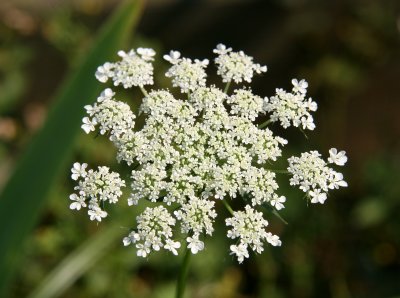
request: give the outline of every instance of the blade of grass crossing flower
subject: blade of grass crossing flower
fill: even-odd
[[[75,139],[80,129],[80,120],[85,112],[81,107],[92,101],[99,94],[101,86],[95,81],[94,74],[97,67],[116,53],[129,38],[142,10],[144,0],[136,1],[125,1],[116,11],[100,32],[91,49],[78,68],[74,70],[72,74],[61,89],[49,113],[45,124],[37,134],[21,157],[0,198],[0,237],[1,241],[0,250],[0,297],[5,297],[9,282],[18,263],[18,259],[22,244],[29,234],[37,219],[47,197],[48,192],[60,172],[64,168],[72,153]]]

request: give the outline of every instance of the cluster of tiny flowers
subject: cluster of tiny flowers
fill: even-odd
[[[234,239],[239,238],[239,243],[235,245],[230,245],[231,252],[238,258],[238,262],[241,263],[244,259],[249,257],[248,248],[251,248],[254,252],[260,253],[264,250],[263,246],[263,242],[266,241],[274,246],[280,246],[281,242],[278,236],[274,235],[264,229],[268,226],[268,222],[263,218],[263,214],[254,210],[253,208],[248,205],[245,207],[245,211],[238,211],[234,212],[233,217],[226,219],[226,225],[233,227],[227,233],[228,238]]]
[[[172,83],[174,87],[179,87],[182,93],[188,93],[189,91],[193,91],[198,87],[206,85],[206,75],[205,68],[210,62],[206,59],[201,61],[197,59],[192,62],[192,60],[188,58],[180,58],[180,52],[176,51],[171,51],[169,55],[164,55],[164,59],[168,61],[172,64],[172,67],[166,72],[166,76],[172,78]]]
[[[134,120],[136,116],[131,112],[129,104],[114,100],[113,97],[115,94],[110,88],[106,88],[97,99],[97,103],[92,106],[87,104],[85,108],[89,117],[84,117],[83,120],[82,128],[86,133],[90,133],[91,131],[95,131],[96,126],[99,125],[100,134],[109,134],[110,141],[116,141],[120,139],[123,134],[129,134],[134,127]]]
[[[172,228],[175,224],[176,221],[164,206],[159,206],[154,208],[147,207],[143,213],[137,217],[137,232],[133,231],[126,237],[123,240],[124,245],[134,244],[137,249],[137,256],[145,257],[153,250],[158,251],[162,248],[171,251],[174,255],[178,254],[177,250],[181,246],[180,242],[172,240],[173,233]]]
[[[257,118],[259,114],[263,112],[263,99],[258,96],[253,94],[250,90],[242,89],[238,89],[234,91],[234,94],[227,99],[227,103],[230,104],[231,108],[230,114],[235,115],[239,115],[243,117],[247,118],[253,121]]]
[[[74,201],[70,205],[70,209],[74,209],[79,210],[83,207],[88,207],[88,214],[91,220],[100,221],[107,216],[107,212],[102,209],[100,205],[104,205],[104,202],[108,202],[112,204],[116,203],[122,194],[121,188],[125,187],[125,182],[120,177],[118,173],[110,172],[109,168],[104,166],[98,167],[97,172],[91,169],[86,172],[87,164],[74,163],[74,164],[71,170],[71,178],[78,181],[78,185],[73,188],[77,192],[70,195],[70,200]]]
[[[151,62],[155,54],[154,50],[146,48],[139,48],[135,51],[131,50],[127,53],[123,51],[119,51],[118,54],[122,59],[121,61],[114,63],[107,62],[98,68],[95,74],[96,78],[101,82],[104,83],[108,81],[111,78],[115,86],[121,85],[125,88],[129,88],[133,86],[137,86],[142,87],[146,85],[153,85],[153,66]]]
[[[200,235],[204,230],[206,234],[211,235],[214,230],[212,225],[215,217],[216,218],[217,214],[213,208],[215,203],[212,201],[204,199],[200,199],[196,197],[193,197],[186,203],[182,205],[181,209],[174,212],[176,218],[182,222],[182,233],[188,234],[190,231],[193,235],[187,238],[188,247],[194,255],[199,251],[203,250],[204,246],[204,242],[198,239]]]
[[[116,159],[131,166],[130,191],[127,197],[127,206],[135,206],[146,200],[154,207],[148,207],[136,219],[137,225],[123,240],[124,245],[134,245],[138,256],[147,257],[151,252],[163,249],[177,255],[183,243],[193,255],[205,249],[205,238],[213,235],[218,206],[224,204],[232,216],[225,221],[228,238],[238,241],[230,246],[230,250],[240,263],[249,256],[249,250],[261,254],[266,243],[276,246],[281,246],[280,238],[266,230],[268,223],[264,216],[266,211],[284,209],[287,198],[280,194],[277,179],[278,170],[273,170],[274,164],[282,155],[282,148],[288,144],[287,140],[274,134],[267,124],[278,121],[285,128],[291,125],[314,130],[313,117],[308,113],[317,109],[315,102],[304,99],[308,85],[304,80],[293,80],[293,93],[287,93],[278,88],[277,95],[267,99],[254,94],[250,88],[239,87],[228,93],[231,84],[251,81],[255,73],[265,72],[267,68],[253,62],[253,58],[220,44],[214,49],[217,72],[226,84],[224,91],[216,86],[206,86],[206,68],[210,61],[185,58],[177,51],[172,51],[163,58],[172,64],[165,74],[172,82],[172,86],[178,88],[178,93],[171,90],[145,90],[145,85],[153,84],[153,67],[151,63],[155,54],[154,50],[141,48],[127,52],[119,52],[120,61],[113,63],[108,62],[98,68],[96,78],[103,83],[112,78],[114,85],[121,85],[126,88],[137,85],[144,94],[138,112],[145,120],[139,128],[135,127],[135,115],[128,104],[115,99],[115,93],[109,88],[105,89],[94,104],[85,106],[87,116],[83,118],[82,128],[87,134],[98,130],[99,134],[107,136],[116,148]],[[79,180],[76,193],[71,195],[71,209],[80,209],[88,206],[90,219],[99,221],[107,215],[100,201],[115,203],[122,194],[121,189],[125,184],[116,173],[110,172],[107,167],[99,167],[98,171],[86,170],[87,164],[74,163],[72,170],[72,179]],[[299,186],[310,197],[312,202],[323,202],[329,189],[346,186],[342,175],[329,168],[316,151],[289,158],[290,184]],[[344,152],[331,149],[328,162],[343,166],[347,159]],[[260,125],[255,123],[264,117],[271,111],[270,119]],[[229,204],[233,200],[242,210],[233,211]]]
[[[244,81],[251,82],[252,78],[255,73],[259,74],[267,71],[267,67],[253,62],[253,58],[247,55],[242,51],[237,52],[233,52],[232,48],[228,48],[222,44],[218,44],[214,52],[219,56],[214,60],[218,67],[217,73],[221,76],[224,82],[229,82],[233,81],[237,83]]]
[[[266,112],[271,112],[270,120],[273,122],[280,121],[281,125],[286,128],[292,125],[296,127],[302,126],[302,129],[314,130],[315,126],[313,118],[309,111],[313,112],[317,110],[317,104],[310,98],[306,100],[306,95],[308,84],[305,80],[298,81],[297,79],[293,79],[292,82],[293,86],[292,93],[288,93],[282,89],[276,89],[276,95],[265,99],[265,103],[264,108]]]
[[[328,163],[323,160],[319,152],[315,151],[302,153],[300,157],[292,157],[288,159],[289,165],[288,170],[292,176],[290,179],[290,185],[300,185],[300,189],[309,197],[312,203],[319,203],[323,204],[327,198],[327,193],[329,189],[337,189],[340,187],[347,187],[347,183],[343,179],[343,174],[335,171],[327,165],[329,164],[335,164],[343,167],[347,160],[344,150],[338,153],[336,147],[329,150],[330,157],[328,159]]]

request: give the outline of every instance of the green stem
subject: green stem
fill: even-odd
[[[282,217],[275,208],[268,204],[263,204],[263,208],[264,206],[267,210],[272,212],[272,214],[273,214],[285,224],[287,225],[289,223],[284,219]]]
[[[189,268],[191,253],[190,249],[186,248],[186,251],[184,256],[183,263],[182,263],[179,275],[178,280],[176,291],[176,298],[182,298],[183,296],[186,284],[186,280]]]
[[[234,212],[230,205],[229,204],[224,198],[222,201],[225,206],[232,216],[234,213]]]
[[[147,91],[143,88],[145,87],[140,87],[140,89],[143,94],[143,95],[147,97],[148,95]]]
[[[228,81],[224,89],[224,93],[228,94],[227,93],[227,92],[230,86],[231,82],[230,80],[229,83]]]
[[[278,212],[278,211],[274,209],[273,208],[272,213],[280,219],[283,223],[287,225],[289,223],[285,220],[284,220]]]
[[[259,125],[258,126],[259,129],[261,129],[269,125],[272,121],[270,119],[268,120],[263,123]]]
[[[308,139],[308,137],[305,132],[301,127],[300,130],[302,132],[306,139]]]

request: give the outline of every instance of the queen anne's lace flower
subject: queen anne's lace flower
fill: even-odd
[[[328,158],[328,162],[333,163],[337,164],[335,165],[343,166],[347,161],[347,157],[345,151],[343,151],[337,152],[337,149],[335,148],[331,148],[329,151],[330,157]]]
[[[196,234],[202,233],[203,231],[207,234],[212,235],[213,230],[214,230],[212,225],[214,219],[217,215],[214,209],[214,202],[209,200],[204,199],[200,199],[196,197],[191,197],[186,204],[183,204],[180,210],[174,212],[177,219],[182,221],[182,229],[183,233],[192,232]]]
[[[296,93],[306,94],[308,86],[308,84],[304,79],[299,81],[296,79],[292,79],[293,88],[293,92]]]
[[[78,180],[78,178],[83,177],[83,178],[86,177],[87,174],[86,169],[88,165],[85,163],[79,164],[81,163],[75,162],[77,163],[74,163],[72,168],[71,171],[72,173],[71,178],[74,180]]]
[[[180,243],[171,239],[172,235],[172,228],[175,224],[176,220],[171,215],[162,205],[154,208],[147,207],[143,213],[137,217],[137,232],[132,232],[126,237],[123,240],[124,245],[134,244],[138,250],[137,253],[138,256],[146,257],[152,250],[158,251],[162,248],[169,250],[176,255],[177,253],[176,249],[180,248]]]
[[[100,221],[107,216],[107,212],[103,210],[100,206],[103,202],[116,203],[122,194],[121,188],[125,186],[125,182],[121,180],[119,174],[114,172],[110,172],[108,167],[103,166],[98,168],[97,172],[91,169],[78,177],[78,185],[73,189],[78,193],[71,194],[70,198],[73,202],[70,206],[71,209],[79,210],[88,205],[88,214],[91,220],[95,220]],[[81,171],[87,167],[87,164],[83,164],[75,163],[72,169],[72,176],[74,179],[76,168],[80,168]]]
[[[85,198],[81,196],[77,196],[76,194],[72,194],[68,197],[73,201],[70,205],[70,209],[74,209],[79,210],[83,207],[85,207],[87,206],[85,200]]]
[[[250,256],[249,249],[260,254],[266,242],[274,246],[282,245],[279,237],[265,230],[268,224],[261,210],[282,210],[287,198],[279,193],[277,174],[283,171],[274,170],[287,140],[276,135],[265,125],[278,121],[286,128],[292,125],[304,129],[315,129],[311,113],[317,109],[316,103],[305,98],[308,85],[307,81],[292,79],[293,89],[291,94],[277,88],[277,94],[269,99],[256,95],[248,88],[240,87],[228,93],[230,82],[250,82],[255,73],[265,72],[267,68],[253,62],[253,58],[241,52],[233,52],[231,48],[219,44],[214,51],[218,55],[215,61],[218,73],[226,84],[224,91],[216,86],[206,86],[206,67],[209,61],[185,58],[177,51],[172,51],[163,58],[172,64],[165,75],[171,78],[173,87],[178,87],[183,95],[167,90],[145,90],[144,86],[153,84],[153,68],[154,50],[145,48],[118,53],[122,60],[114,63],[108,62],[98,68],[96,74],[97,79],[105,84],[110,78],[114,85],[121,85],[126,88],[138,86],[144,95],[138,113],[144,121],[135,127],[135,116],[128,104],[117,100],[116,95],[110,88],[106,88],[92,105],[85,106],[87,114],[82,120],[82,128],[87,134],[98,129],[100,135],[106,135],[116,148],[116,160],[131,166],[127,206],[138,205],[144,201],[152,202],[137,219],[137,225],[123,240],[124,246],[133,245],[138,256],[147,257],[152,251],[167,250],[174,255],[179,254],[181,245],[185,244],[193,255],[205,249],[205,237],[213,235],[218,206],[223,201],[232,216],[225,221],[228,228],[227,238],[238,240],[229,247],[240,263]],[[100,167],[96,170],[87,170],[87,163],[73,163],[70,177],[78,182],[74,193],[70,195],[70,209],[77,210],[87,207],[90,220],[100,221],[108,215],[103,202],[115,203],[120,199],[125,183],[117,173],[112,172],[106,167]],[[324,203],[329,190],[347,186],[342,174],[330,168],[329,164],[343,165],[347,162],[346,152],[331,148],[327,164],[316,151],[303,153],[300,157],[289,157],[290,184],[299,186],[312,203]],[[245,206],[244,211],[233,211],[229,205],[230,200],[235,200],[235,206]],[[259,125],[253,122],[264,116],[269,111],[271,118]],[[183,236],[175,236],[179,231]]]
[[[275,180],[275,173],[266,170],[262,168],[249,167],[244,176],[245,184],[244,182],[243,192],[251,195],[251,201],[253,206],[258,205],[272,201],[275,201],[279,198],[275,191],[278,189],[278,185]]]
[[[294,78],[292,81],[293,86],[292,93],[288,93],[282,89],[276,89],[276,95],[269,98],[265,98],[265,103],[264,108],[266,112],[272,112],[270,120],[273,122],[280,121],[281,125],[286,128],[292,125],[296,127],[301,126],[303,129],[314,130],[315,126],[312,115],[309,113],[317,110],[317,105],[310,97],[307,101],[305,98],[308,84],[304,79],[299,82]]]
[[[233,94],[227,99],[227,103],[231,105],[231,109],[230,113],[234,115],[238,115],[249,119],[253,122],[259,114],[263,112],[263,99],[258,96],[253,94],[250,90],[242,89],[236,89]]]
[[[292,174],[292,178],[290,180],[290,185],[300,185],[300,189],[305,192],[310,199],[312,203],[319,203],[323,204],[327,198],[327,193],[329,189],[333,189],[341,187],[347,187],[347,183],[343,179],[343,175],[328,167],[327,163],[320,157],[321,155],[316,151],[302,153],[300,157],[291,157],[288,159],[289,163],[288,171]]]
[[[192,254],[196,254],[204,249],[204,242],[198,239],[199,235],[197,234],[196,234],[192,237],[187,237],[186,240],[188,244],[188,249],[190,249]]]
[[[91,131],[95,131],[95,125],[97,125],[97,121],[96,118],[91,119],[87,117],[85,117],[82,119],[83,125],[82,123],[81,127],[88,135]]]
[[[251,82],[252,78],[255,73],[259,74],[267,71],[267,67],[259,64],[255,64],[252,57],[248,56],[242,51],[236,52],[232,52],[232,48],[226,48],[226,46],[222,44],[219,44],[214,51],[219,56],[214,60],[218,67],[217,73],[223,78],[223,82],[229,82],[234,81],[237,83],[243,82],[241,81]]]
[[[226,225],[232,227],[227,233],[228,238],[234,239],[239,238],[239,244],[230,246],[233,255],[235,254],[240,264],[244,259],[249,257],[248,252],[249,246],[254,252],[260,253],[264,250],[263,243],[265,240],[275,246],[280,246],[281,243],[276,236],[266,232],[265,229],[268,225],[268,221],[263,218],[263,214],[254,210],[253,208],[247,205],[244,211],[238,211],[234,212],[233,217],[226,219]]]
[[[148,61],[152,61],[154,60],[155,52],[153,49],[149,48],[141,48],[141,47],[137,49],[137,53],[140,55],[143,60]]]
[[[84,120],[87,119],[93,124],[93,128],[99,125],[100,133],[101,135],[108,134],[111,141],[118,141],[121,137],[123,135],[131,132],[134,127],[135,121],[134,123],[135,116],[130,109],[129,104],[114,100],[113,97],[115,94],[111,89],[107,88],[101,94],[98,98],[96,103],[92,106],[88,105],[84,107],[91,118],[85,117]],[[87,133],[92,129],[88,131],[83,126],[87,124],[85,121],[82,127]]]
[[[206,199],[200,199],[196,197],[191,197],[188,202],[182,205],[181,209],[174,212],[177,219],[181,221],[182,227],[182,232],[188,234],[189,232],[193,234],[193,236],[187,238],[188,248],[191,249],[192,253],[195,254],[200,251],[204,248],[204,243],[198,239],[202,232],[211,236],[214,230],[212,223],[213,224],[214,219],[217,215],[214,209],[214,202]]]
[[[134,231],[133,231],[129,233],[129,235],[123,238],[123,242],[124,246],[129,246],[127,245],[133,244],[140,240],[140,235]]]
[[[182,93],[188,93],[189,91],[193,91],[199,87],[205,86],[206,82],[206,74],[204,69],[208,65],[209,61],[205,59],[201,61],[197,59],[193,61],[188,58],[180,58],[180,53],[176,51],[171,51],[170,55],[165,55],[163,58],[173,64],[170,69],[166,72],[166,76],[172,78],[172,82],[174,87],[179,87]]]
[[[211,88],[201,87],[197,88],[190,96],[189,100],[192,105],[197,111],[201,111],[204,113],[208,113],[212,115],[219,111],[224,111],[223,102],[227,99],[227,95],[223,92],[214,86],[210,87]]]
[[[153,66],[151,62],[154,58],[155,52],[151,49],[139,48],[136,52],[132,50],[127,53],[123,51],[119,51],[118,54],[121,58],[121,61],[114,63],[107,62],[98,68],[95,75],[100,82],[104,83],[111,79],[113,80],[115,86],[121,85],[125,88],[129,88],[133,86],[137,86],[142,87],[146,85],[153,85]]]
[[[145,96],[140,108],[141,112],[143,112],[150,115],[156,119],[158,119],[166,115],[173,115],[180,106],[181,102],[175,99],[173,95],[169,91],[163,90],[151,91],[147,96]]]
[[[277,197],[279,196],[273,196],[275,197],[270,200],[270,204],[278,210],[280,210],[284,208],[283,202],[284,203],[286,202],[286,198],[283,196]]]

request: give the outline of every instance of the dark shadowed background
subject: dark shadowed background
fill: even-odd
[[[172,49],[181,51],[187,57],[213,59],[212,49],[220,42],[254,57],[255,61],[268,66],[268,73],[255,78],[251,87],[260,96],[272,96],[276,87],[289,89],[291,78],[305,79],[310,83],[309,94],[319,104],[315,119],[318,129],[308,134],[308,140],[296,129],[281,130],[275,125],[271,129],[290,140],[288,147],[290,154],[317,149],[325,154],[332,146],[348,152],[349,161],[344,170],[345,180],[350,184],[347,189],[334,191],[324,205],[307,205],[302,198],[302,194],[283,183],[281,191],[288,199],[286,207],[281,214],[289,224],[285,226],[278,218],[269,218],[272,230],[280,235],[283,245],[279,248],[267,248],[262,255],[254,256],[240,265],[228,254],[229,244],[225,239],[223,225],[217,226],[215,235],[206,242],[207,249],[193,258],[189,280],[187,297],[336,297],[400,297],[400,17],[400,10],[395,0],[326,1],[308,0],[258,1],[191,1],[156,0],[147,2],[129,47],[149,46],[157,50],[156,86],[168,86],[164,74],[167,66],[160,57]],[[112,215],[99,225],[89,221],[85,213],[78,214],[69,210],[68,196],[74,187],[69,177],[69,166],[76,160],[118,167],[114,159],[114,149],[106,140],[93,138],[80,133],[74,145],[74,155],[51,189],[36,226],[20,247],[20,259],[11,286],[10,297],[25,297],[50,282],[55,268],[64,269],[58,282],[64,285],[57,295],[61,297],[173,297],[175,280],[181,259],[162,253],[155,253],[147,260],[138,259],[133,248],[122,247],[121,237],[134,222],[137,210],[111,210]],[[81,59],[91,46],[96,33],[120,1],[72,0],[7,0],[0,3],[0,190],[6,184],[26,146],[44,122],[58,89],[68,73],[79,67]],[[94,261],[75,273],[70,257],[72,252]],[[212,65],[208,68],[209,82],[221,85]],[[130,104],[138,106],[140,98],[131,92]],[[116,233],[106,228],[112,223],[118,226]],[[112,241],[96,238],[102,233]]]

